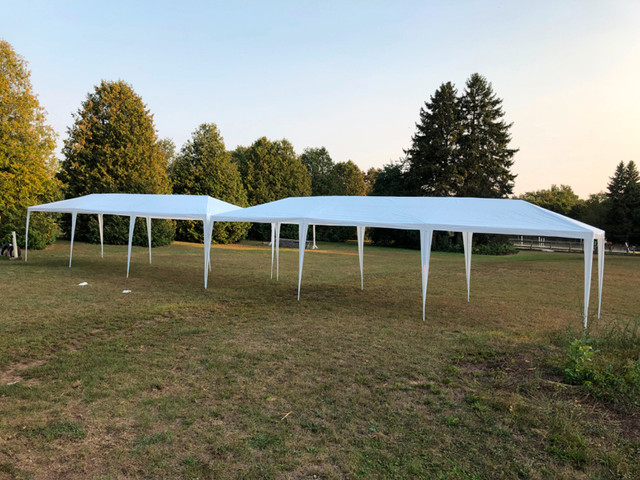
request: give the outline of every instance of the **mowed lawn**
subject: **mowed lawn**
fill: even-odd
[[[69,243],[61,241],[44,251],[29,251],[29,262],[0,260],[0,479],[106,478],[294,478],[577,479],[640,478],[640,424],[638,402],[613,400],[592,395],[582,386],[565,384],[562,374],[570,341],[582,336],[583,258],[580,254],[525,252],[506,257],[473,256],[471,302],[467,304],[463,255],[432,253],[425,323],[421,320],[420,252],[365,246],[365,289],[361,292],[356,245],[326,244],[306,254],[301,301],[296,300],[298,250],[282,249],[279,281],[269,280],[270,248],[257,242],[214,247],[209,289],[204,290],[202,245],[180,244],[153,249],[153,264],[149,266],[146,248],[134,247],[130,278],[126,280],[126,247],[106,246],[104,260],[99,257],[99,246],[77,243],[72,268],[67,268]],[[597,340],[596,361],[632,362],[640,355],[640,258],[613,256],[606,258],[602,318],[597,320],[597,282],[594,274],[590,336]]]

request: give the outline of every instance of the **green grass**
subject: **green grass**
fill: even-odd
[[[282,249],[280,281],[269,280],[270,248],[257,243],[214,247],[209,289],[203,289],[202,246],[179,244],[154,249],[150,266],[145,248],[134,248],[130,279],[126,279],[126,247],[106,246],[104,259],[99,258],[99,246],[76,244],[73,268],[68,268],[68,243],[60,242],[46,250],[29,252],[29,263],[0,259],[2,294],[0,328],[0,478],[308,478],[571,479],[640,478],[640,420],[636,396],[595,395],[592,389],[564,382],[563,371],[570,342],[581,335],[583,256],[526,252],[507,257],[473,257],[471,303],[467,303],[462,254],[432,254],[426,321],[421,320],[419,251],[365,247],[365,290],[361,292],[356,246],[328,244],[306,254],[301,302],[297,302],[297,250]],[[593,361],[615,369],[636,360],[640,352],[640,258],[606,257],[602,319],[591,318],[590,335],[598,351]],[[594,275],[592,313],[598,307]]]

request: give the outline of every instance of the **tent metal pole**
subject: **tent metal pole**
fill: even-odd
[[[422,282],[422,313],[423,321],[425,321],[426,300],[429,269],[429,264],[432,240],[433,234],[433,230],[429,229],[422,229],[420,232],[421,258]]]
[[[359,264],[360,268],[361,286],[361,290],[363,290],[363,256],[364,240],[365,226],[357,226],[357,240],[358,244]]]
[[[151,217],[146,216],[146,223],[148,238],[149,259],[149,264],[153,263],[152,262],[152,250],[151,252],[152,244],[151,221]]]
[[[584,319],[583,326],[586,331],[588,320],[588,315],[590,292],[593,257],[593,250],[594,236],[584,239],[584,263],[585,261],[584,270]]]
[[[271,223],[271,239],[270,243],[271,247],[271,265],[270,278],[272,281],[273,277],[274,257],[275,247],[275,223]]]
[[[278,282],[279,278],[279,251],[280,235],[280,231],[281,225],[278,221],[278,223],[276,223],[275,238],[275,242],[276,262],[276,279]]]
[[[103,214],[98,214],[98,219],[99,233],[101,248],[101,258],[105,257],[104,256],[104,249],[103,247],[104,243],[103,230]]]
[[[135,226],[136,216],[130,216],[129,236],[128,249],[127,273],[126,275],[127,279],[129,276],[130,262],[131,258],[132,242],[134,230]]]
[[[603,275],[605,255],[604,247],[605,241],[605,237],[601,236],[598,240],[598,318],[600,318],[601,312],[602,289],[603,287]]]
[[[25,263],[27,261],[28,249],[28,239],[29,225],[30,215],[31,211],[27,210],[26,222],[25,233],[25,255],[24,259]]]
[[[312,227],[313,239],[313,243],[311,248],[314,249],[318,249],[317,245],[316,244],[316,227],[315,223]]]
[[[72,257],[74,240],[76,223],[77,216],[77,212],[73,212],[72,215],[71,237],[70,245],[70,249],[69,268],[70,268],[72,264]]]
[[[473,232],[462,232],[464,250],[465,264],[466,277],[467,287],[467,301],[470,302],[470,270],[471,266],[472,246],[472,240]]]
[[[204,288],[206,289],[208,285],[208,275],[210,270],[211,264],[211,242],[212,234],[213,222],[209,216],[203,221],[204,227]]]
[[[306,240],[308,231],[308,223],[299,223],[299,267],[298,290],[298,302],[300,299],[301,283],[303,266],[304,256],[306,244]]]

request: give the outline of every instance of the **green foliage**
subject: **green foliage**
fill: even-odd
[[[504,197],[512,192],[514,176],[510,170],[513,164],[513,157],[517,150],[509,148],[510,138],[509,130],[511,126],[503,121],[502,100],[494,94],[491,84],[483,77],[475,72],[467,81],[465,90],[459,97],[453,84],[449,82],[442,84],[420,111],[420,122],[416,125],[417,130],[412,139],[412,145],[406,152],[408,165],[407,178],[409,190],[415,194],[437,196]]]
[[[311,195],[311,178],[308,171],[296,154],[290,142],[285,139],[276,141],[269,141],[265,136],[254,142],[250,147],[239,147],[233,153],[233,159],[237,164],[247,192],[248,205],[257,205],[289,197],[307,196]],[[265,240],[270,238],[270,226],[257,224],[251,228],[249,235],[253,238]],[[294,234],[284,228],[283,238]]]
[[[570,209],[569,216],[587,224],[606,230],[608,228],[607,221],[608,213],[610,209],[610,203],[606,194],[602,192],[597,194],[592,194],[585,200],[579,202]]]
[[[630,161],[626,165],[622,161],[617,165],[616,170],[608,185],[607,195],[609,199],[608,225],[607,232],[609,237],[615,241],[640,243],[640,175],[634,162]]]
[[[513,165],[513,157],[518,150],[509,148],[511,137],[509,131],[512,125],[505,122],[501,99],[496,96],[490,83],[481,75],[475,73],[467,80],[465,90],[460,99],[460,108],[463,120],[463,133],[460,139],[460,151],[464,179],[464,183],[456,192],[457,196],[480,197],[495,197],[500,198],[512,193],[515,176],[510,170]]]
[[[420,111],[420,121],[416,126],[417,130],[412,139],[412,145],[407,151],[407,159],[409,166],[408,176],[411,188],[417,195],[442,196],[454,196],[464,181],[464,172],[461,168],[461,160],[459,150],[459,144],[463,131],[462,117],[456,89],[450,81],[439,87]]]
[[[550,189],[543,189],[522,194],[518,198],[532,203],[541,207],[566,216],[570,215],[578,205],[584,203],[573,191],[571,187],[567,185],[562,185],[558,186],[554,184]]]
[[[226,151],[223,139],[215,124],[202,124],[193,132],[192,137],[183,147],[180,153],[170,167],[170,172],[174,194],[208,195],[223,201],[245,207],[247,203],[247,196],[236,164],[232,162],[230,153]],[[244,236],[248,229],[248,224],[239,223],[215,222],[212,239],[213,243],[227,243],[236,242]],[[203,242],[203,229],[202,222],[186,221],[178,221],[176,236],[179,240],[194,242]]]
[[[87,97],[74,117],[74,124],[68,131],[68,137],[64,143],[63,151],[64,157],[59,177],[66,185],[66,197],[70,198],[93,193],[141,193],[164,194],[170,193],[170,186],[167,174],[167,164],[170,147],[166,141],[159,142],[150,112],[129,84],[122,81],[102,81]],[[112,217],[104,220],[105,239],[112,243],[123,244],[128,242],[128,236],[120,226],[129,219]],[[77,222],[76,239],[84,241],[95,241],[98,236],[96,223],[91,223],[87,216],[80,215]],[[173,240],[173,223],[164,220],[158,228],[153,228],[153,243],[160,246],[169,243]],[[135,238],[145,238],[142,244],[146,244],[146,235],[138,230]],[[65,225],[68,233],[71,224],[66,220]]]
[[[593,356],[599,351],[592,348],[589,339],[575,339],[569,346],[566,365],[564,372],[565,381],[572,384],[582,384],[586,382],[593,382],[598,376],[593,363]]]
[[[308,171],[311,179],[311,195],[315,196],[334,195],[338,195],[338,184],[339,180],[336,174],[335,165],[333,161],[325,147],[319,148],[307,148],[300,157],[300,161],[304,164]]]
[[[366,195],[371,195],[377,178],[377,176],[380,171],[380,169],[372,167],[365,173],[365,177]]]
[[[595,361],[596,357],[601,351],[592,347],[595,340],[590,338],[574,339],[569,346],[564,371],[564,378],[567,383],[584,386],[588,392],[597,397],[616,402],[629,403],[636,406],[640,405],[640,356],[635,360],[627,358],[622,365],[602,364]]]
[[[0,243],[8,242],[12,231],[16,230],[19,244],[23,246],[27,207],[56,200],[60,197],[60,184],[55,178],[56,160],[54,156],[55,144],[55,133],[46,123],[45,111],[40,105],[32,87],[26,61],[16,53],[8,42],[0,39]],[[58,231],[52,216],[38,214],[33,216],[30,225],[29,248],[43,248],[55,241]]]
[[[349,160],[346,162],[340,162],[335,165],[334,169],[339,182],[338,185],[338,195],[348,195],[362,196],[366,195],[367,187],[365,181],[365,175],[353,161]]]
[[[170,167],[175,160],[176,154],[176,146],[172,139],[168,138],[164,138],[159,140],[159,144],[161,151],[166,163],[167,167]]]

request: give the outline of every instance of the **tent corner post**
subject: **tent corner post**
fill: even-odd
[[[130,219],[129,231],[128,250],[128,254],[127,267],[126,278],[130,277],[129,276],[130,264],[131,259],[132,243],[133,235],[135,226],[136,216],[131,214]]]
[[[104,246],[103,225],[103,214],[99,212],[98,217],[99,235],[100,239],[101,251],[101,258],[104,258]]]
[[[363,277],[363,256],[364,240],[365,226],[357,226],[357,238],[358,246],[359,264],[360,268],[361,286],[361,290],[364,290]]]
[[[470,274],[472,251],[472,244],[473,232],[462,232],[463,239],[463,243],[465,262],[465,268],[467,287],[467,302],[470,302]]]
[[[25,263],[27,261],[28,251],[28,237],[29,227],[30,215],[31,211],[27,210],[26,222],[25,233],[25,255],[24,259]]]
[[[274,225],[276,225],[275,234],[275,246],[276,266],[276,281],[279,281],[279,253],[280,235],[281,223],[278,222]]]
[[[303,222],[299,224],[299,266],[298,289],[298,294],[297,299],[300,300],[301,285],[303,266],[304,258],[308,229],[308,224]]]
[[[603,277],[605,254],[605,238],[604,233],[598,240],[598,252],[597,250],[598,258],[598,320],[601,315],[601,310],[603,282]]]
[[[426,315],[426,301],[428,280],[430,255],[433,235],[433,229],[421,229],[420,232],[421,268],[422,276],[422,311],[423,321],[425,321]]]
[[[72,219],[71,234],[70,247],[69,264],[69,268],[71,268],[72,262],[72,257],[74,241],[75,232],[77,216],[77,212],[72,212]]]
[[[584,238],[584,322],[583,324],[585,331],[588,324],[588,317],[590,294],[591,280],[593,259],[594,239],[594,234]]]
[[[152,262],[152,240],[151,221],[151,217],[147,216],[146,219],[146,223],[148,238],[149,259],[149,264],[153,263]]]

